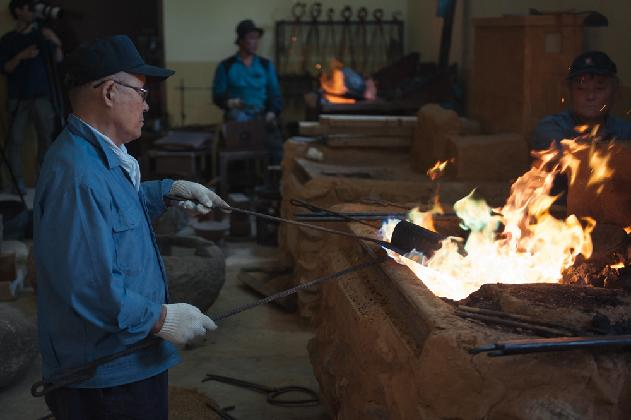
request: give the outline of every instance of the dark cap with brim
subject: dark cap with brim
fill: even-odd
[[[589,74],[593,74],[614,77],[617,75],[617,68],[615,63],[610,59],[608,55],[600,51],[589,51],[577,56],[572,63],[568,70],[567,80],[570,80],[582,75]]]
[[[236,28],[237,38],[235,42],[238,43],[238,41],[244,38],[247,33],[254,32],[258,32],[259,36],[263,36],[264,32],[262,28],[256,26],[256,24],[250,19],[245,19],[238,23]]]
[[[123,71],[131,74],[142,75],[154,80],[161,81],[176,73],[172,70],[146,64],[133,43],[127,35],[116,35],[106,38],[99,39],[79,45],[65,60],[66,75],[65,80],[67,86],[79,86],[89,82],[97,80],[109,75]]]

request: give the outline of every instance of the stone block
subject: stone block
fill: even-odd
[[[170,297],[172,302],[184,302],[196,306],[203,312],[207,311],[217,298],[225,281],[225,258],[221,249],[211,242],[198,237],[186,236],[165,235],[156,237],[162,255],[167,275]]]
[[[449,136],[460,134],[462,130],[463,122],[456,112],[445,109],[436,104],[429,104],[422,107],[417,114],[417,126],[415,130],[410,155],[412,167],[415,171],[424,173],[433,166],[436,161],[446,159],[446,147]],[[475,132],[476,128],[474,123],[470,123],[467,121],[465,125],[469,131]]]
[[[529,166],[529,158],[528,145],[524,137],[518,134],[506,133],[506,134],[462,136],[458,135],[449,136],[446,151],[447,157],[455,161],[447,167],[447,173],[450,178],[463,181],[506,181],[515,179],[528,170]]]

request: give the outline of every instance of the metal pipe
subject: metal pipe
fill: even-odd
[[[618,347],[625,346],[631,346],[631,335],[604,335],[606,336],[586,337],[564,337],[540,339],[528,339],[504,341],[496,343],[483,345],[468,351],[473,354],[478,354],[486,351],[490,357],[532,353],[539,352],[561,351],[585,349]]]

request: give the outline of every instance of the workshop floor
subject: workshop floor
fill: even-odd
[[[182,363],[170,370],[170,384],[181,387],[195,388],[215,401],[222,407],[236,406],[229,414],[238,420],[262,419],[285,420],[325,420],[329,418],[323,407],[278,407],[267,404],[264,395],[225,384],[210,382],[200,383],[206,373],[233,377],[270,386],[298,385],[317,390],[318,384],[313,375],[306,347],[313,333],[297,315],[285,313],[271,304],[250,310],[219,323],[219,328],[191,350],[181,350]],[[217,301],[209,310],[209,314],[222,312],[259,298],[240,284],[236,277],[240,268],[273,263],[276,249],[259,246],[252,242],[226,242],[223,247],[227,260],[227,270],[226,283]],[[21,380],[9,387],[0,390],[0,419],[15,420],[34,420],[45,416],[48,411],[42,399],[34,399],[29,392],[31,384],[39,379],[41,365],[38,359]],[[21,309],[34,320],[36,310],[35,297],[27,292],[12,304]]]

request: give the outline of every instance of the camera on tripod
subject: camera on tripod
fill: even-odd
[[[58,6],[54,6],[50,5],[45,2],[36,0],[32,2],[30,7],[33,13],[35,18],[41,20],[53,20],[60,19],[63,15],[63,9]]]

